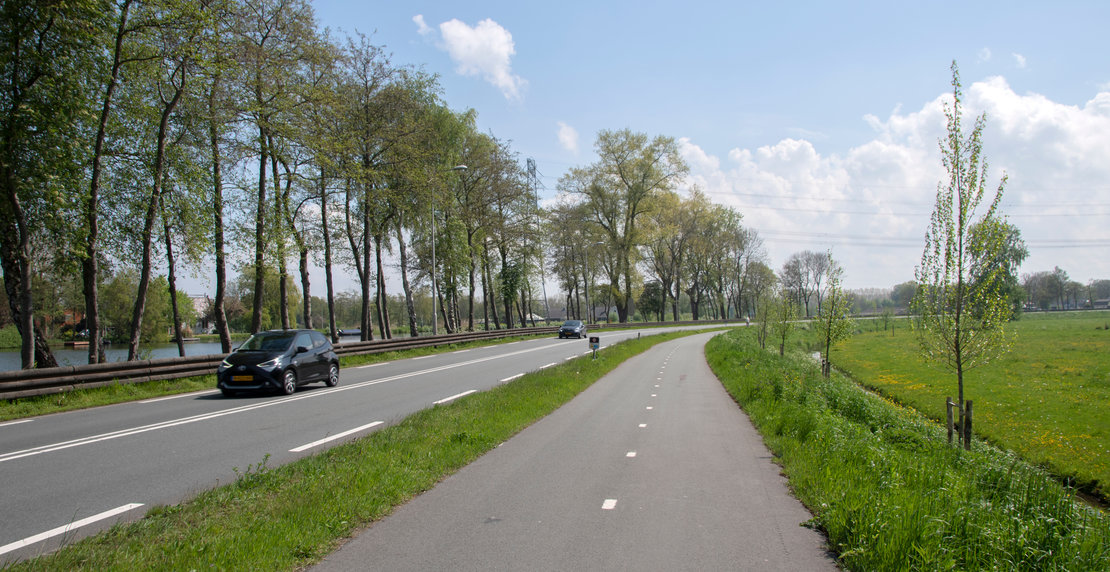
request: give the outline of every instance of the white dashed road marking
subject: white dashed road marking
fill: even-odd
[[[107,519],[120,514],[130,511],[143,505],[139,503],[132,503],[80,520],[65,525],[34,536],[29,537],[0,547],[0,555],[46,540],[53,537],[65,534],[98,521]]]
[[[473,389],[457,394],[448,397],[434,402],[435,405],[441,405],[462,397],[472,394],[477,392],[477,390]]]
[[[333,435],[329,437],[312,442],[290,450],[290,452],[301,452],[315,447],[344,437],[382,424],[385,422],[377,421],[344,432]]]

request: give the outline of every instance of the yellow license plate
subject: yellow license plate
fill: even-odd
[[[232,381],[241,382],[253,381],[253,376],[249,375],[236,375],[232,377]]]

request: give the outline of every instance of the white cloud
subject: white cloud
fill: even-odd
[[[1022,54],[1014,53],[1012,55],[1018,68],[1022,69],[1026,68],[1027,63],[1025,58]]]
[[[714,201],[737,207],[744,215],[744,222],[762,234],[774,269],[779,267],[791,253],[806,249],[820,252],[831,248],[833,256],[845,266],[848,287],[887,287],[913,278],[939,182],[946,179],[937,142],[946,133],[942,105],[952,97],[944,93],[911,112],[894,111],[887,118],[865,117],[875,136],[842,154],[825,155],[807,139],[789,139],[755,149],[732,149],[724,162],[686,139],[681,140],[683,155],[691,167],[690,183],[705,189]],[[965,85],[965,128],[970,128],[972,116],[987,113],[983,152],[991,166],[988,184],[993,191],[1005,169],[1009,177],[1001,210],[1021,231],[1031,253],[1021,270],[1028,273],[1060,266],[1079,282],[1110,277],[1110,260],[1101,255],[1110,239],[1105,223],[1110,213],[1110,92],[1099,93],[1083,106],[1063,105],[1038,94],[1016,94],[1001,76]]]
[[[559,120],[557,135],[560,145],[565,149],[576,155],[578,154],[578,149],[579,135],[577,130],[563,122]]]
[[[419,14],[412,18],[413,22],[417,24],[418,29],[418,33],[422,36],[426,36],[433,31],[426,23],[424,19],[423,15]]]
[[[507,99],[518,100],[522,97],[522,91],[527,84],[526,80],[513,73],[511,61],[515,53],[515,45],[510,32],[491,19],[482,20],[477,26],[472,27],[456,19],[452,19],[439,25],[443,42],[442,46],[457,65],[456,70],[463,75],[477,75],[499,88]]]
[[[992,53],[990,49],[985,47],[978,51],[977,56],[979,63],[990,61],[992,57]]]

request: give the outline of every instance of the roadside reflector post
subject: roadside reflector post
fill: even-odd
[[[596,359],[596,355],[599,348],[600,339],[599,336],[590,336],[589,341],[590,347],[593,352],[592,359]]]

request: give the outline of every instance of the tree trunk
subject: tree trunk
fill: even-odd
[[[302,291],[304,319],[303,324],[306,329],[314,329],[314,321],[312,315],[312,309],[309,268],[309,251],[302,241],[299,247],[299,267]]]
[[[370,189],[368,185],[364,190],[362,217],[363,228],[362,237],[362,264],[365,271],[361,285],[362,305],[361,327],[363,341],[374,340],[371,291],[371,282],[372,278],[370,273],[371,265],[372,240],[371,229],[372,223],[371,216],[371,208],[369,198]]]
[[[480,271],[481,284],[483,295],[483,326],[485,331],[490,331],[490,323],[489,319],[490,313],[490,298],[489,285],[486,274],[484,260],[483,265]]]
[[[152,268],[152,244],[153,228],[160,204],[164,174],[165,152],[169,119],[183,92],[183,86],[175,90],[172,100],[163,107],[157,137],[152,188],[142,235],[142,252],[140,278],[131,323],[131,332],[128,350],[128,362],[137,359],[141,329]]]
[[[277,253],[279,276],[279,311],[281,326],[284,331],[292,328],[288,305],[288,266],[286,256],[286,240],[284,224],[284,218],[288,210],[287,203],[292,181],[287,172],[285,191],[281,187],[281,179],[279,175],[278,166],[279,161],[272,136],[268,141],[270,149],[271,171],[273,176],[275,208],[275,223],[271,235],[275,238]]]
[[[344,207],[344,217],[346,234],[351,252],[360,286],[365,285],[367,279],[368,269],[363,263],[363,259],[359,240],[356,240],[355,231],[351,218],[351,208],[352,196],[351,189],[352,183],[349,179],[347,182],[346,199]],[[365,331],[365,316],[366,308],[363,307],[360,316],[360,327]],[[361,333],[360,338],[362,341],[366,341],[366,333]],[[363,301],[367,297],[364,294]],[[361,199],[358,203],[362,204]]]
[[[489,289],[485,290],[486,298],[486,303],[492,315],[495,328],[501,330],[501,323],[497,312],[496,291],[492,277],[489,248],[488,243],[483,245],[484,247],[483,264],[484,278]]]
[[[255,333],[261,330],[262,303],[264,292],[264,280],[265,268],[264,264],[266,204],[266,191],[267,185],[266,178],[268,151],[267,142],[269,138],[267,129],[260,122],[259,129],[259,166],[257,194],[257,206],[255,222],[255,249],[254,270],[255,274],[250,332]]]
[[[386,306],[386,294],[384,276],[384,269],[382,255],[382,244],[383,236],[379,234],[374,236],[375,250],[376,278],[376,288],[375,296],[376,300],[377,318],[382,339],[391,339],[391,326],[388,319],[388,309]]]
[[[320,189],[322,237],[324,241],[326,293],[328,310],[329,334],[333,343],[338,343],[338,333],[335,320],[335,314],[334,291],[332,271],[332,251],[328,218],[326,182],[323,172],[321,171]]]
[[[185,357],[184,336],[182,331],[177,296],[175,266],[175,260],[173,252],[171,226],[165,210],[163,197],[159,196],[159,201],[162,213],[167,259],[167,276],[168,286],[171,303],[175,341],[178,348],[180,357]]]
[[[469,285],[468,316],[468,322],[467,331],[474,331],[474,321],[476,289],[477,289],[475,273],[476,272],[477,264],[475,257],[475,248],[473,243],[474,233],[468,229],[467,236],[467,244],[469,260],[468,271]]]
[[[131,0],[125,0],[120,6],[120,14],[116,31],[112,66],[105,92],[93,149],[90,178],[90,190],[85,211],[87,228],[86,247],[82,264],[82,279],[86,310],[85,316],[89,342],[88,351],[88,363],[92,364],[105,361],[100,322],[98,284],[99,270],[98,223],[99,209],[99,190],[102,168],[103,148],[115,90],[117,86],[121,67],[122,46],[128,19]]]
[[[231,349],[231,339],[225,311],[226,281],[226,260],[224,236],[222,178],[222,156],[219,144],[219,133],[216,121],[216,99],[220,78],[218,74],[213,79],[213,83],[208,94],[209,134],[212,156],[214,235],[216,285],[214,307],[216,329],[220,339],[222,353],[229,353]]]
[[[6,232],[0,234],[0,263],[3,269],[5,290],[8,297],[11,318],[21,335],[21,364],[23,369],[52,367],[56,367],[57,363],[41,333],[34,327],[29,248],[26,233],[26,222],[22,209],[14,192],[14,185],[10,185],[11,192],[5,198],[7,203],[0,208],[4,221],[4,228],[17,230],[13,235]],[[4,212],[9,210],[15,213]]]
[[[399,248],[400,266],[403,290],[410,331],[410,337],[418,337],[417,319],[411,287],[408,276],[408,258],[407,249],[402,230],[403,226],[401,217],[398,217],[396,224],[396,233],[398,240]]]

